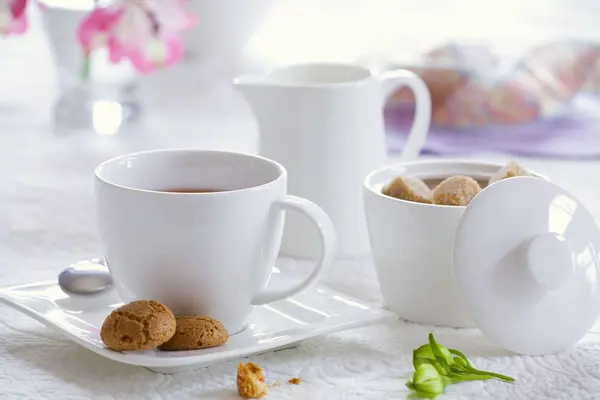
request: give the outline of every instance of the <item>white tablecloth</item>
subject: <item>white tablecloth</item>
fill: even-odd
[[[107,137],[84,135],[69,137],[54,137],[48,126],[47,106],[53,95],[50,77],[42,68],[25,70],[17,64],[2,59],[0,115],[0,287],[53,279],[70,262],[102,254],[95,229],[92,176],[94,165],[110,156],[136,150],[164,147],[196,147],[229,149],[253,152],[256,148],[256,127],[248,111],[228,87],[216,85],[196,92],[193,101],[176,98],[169,102],[147,93],[148,109],[143,127],[130,135]],[[72,343],[53,331],[5,306],[0,305],[0,398],[31,399],[137,399],[238,398],[235,389],[236,361],[178,375],[160,375],[142,368],[123,365],[102,358]],[[270,399],[403,399],[407,393],[404,383],[411,373],[411,350],[424,342],[431,328],[402,322],[358,329],[307,340],[294,349],[252,357],[266,370],[267,381],[285,382],[294,375],[303,379],[299,386],[284,384],[271,390]],[[517,384],[510,385],[495,381],[467,383],[448,387],[446,399],[600,399],[600,327],[580,342],[568,351],[549,357],[521,357],[509,354],[491,344],[476,330],[434,329],[440,342],[465,351],[479,368],[495,370],[517,377]],[[523,164],[540,171],[577,195],[595,215],[600,215],[600,162],[573,162],[522,160]],[[361,299],[378,303],[379,292],[371,259],[337,261],[321,282]],[[32,42],[21,47],[5,46],[11,57],[41,50]],[[282,270],[306,273],[308,266],[292,260],[281,260]],[[6,76],[21,77],[19,86]],[[162,76],[167,83],[176,74]]]
[[[0,286],[54,279],[60,270],[73,261],[101,254],[94,224],[92,169],[97,162],[113,154],[153,146],[101,141],[97,136],[50,140],[47,132],[35,130],[3,131],[0,137],[0,211]],[[0,398],[62,399],[73,398],[138,398],[142,399],[235,398],[235,361],[192,372],[169,376],[160,375],[141,368],[122,365],[102,358],[72,343],[40,324],[5,306],[0,306]],[[294,399],[402,398],[405,392],[404,382],[411,370],[411,349],[425,341],[429,327],[399,322],[389,325],[357,329],[305,341],[294,349],[250,358],[265,368],[268,380],[285,382],[292,376],[299,376],[303,382],[300,386],[286,385],[272,389],[271,398]],[[533,358],[510,355],[492,345],[475,330],[435,329],[441,343],[464,350],[479,367],[493,369],[515,376],[519,383],[512,385],[495,382],[463,384],[449,387],[447,399],[535,399],[600,398],[600,336],[592,334],[570,350],[555,356]],[[537,168],[577,194],[594,213],[600,211],[600,192],[593,186],[600,178],[600,162],[559,162],[523,160],[524,164]],[[324,279],[326,284],[360,298],[377,302],[379,297],[373,266],[369,259],[338,261]],[[281,268],[301,273],[306,272],[307,265],[283,259]],[[231,133],[223,129],[216,134],[227,137]],[[230,142],[222,147],[238,147]]]

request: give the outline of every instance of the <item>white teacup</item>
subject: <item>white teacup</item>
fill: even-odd
[[[466,207],[425,204],[396,199],[382,194],[382,188],[397,176],[409,176],[424,179],[440,179],[455,175],[466,175],[485,182],[504,165],[475,161],[447,160],[420,160],[400,163],[374,171],[365,178],[363,190],[369,234],[377,273],[383,299],[387,308],[397,313],[401,318],[415,322],[434,325],[456,327],[472,327],[473,323],[455,283],[453,268],[453,254],[455,233]]]
[[[330,219],[319,207],[307,200],[286,194],[287,174],[283,166],[273,161],[253,155],[215,151],[191,150],[157,150],[121,156],[102,163],[95,171],[97,204],[100,233],[105,246],[105,255],[117,289],[124,302],[140,299],[149,299],[162,302],[172,309],[176,315],[205,315],[221,320],[231,335],[242,330],[253,305],[262,305],[294,295],[315,283],[324,269],[330,265],[335,251],[335,233]],[[320,258],[309,277],[295,286],[278,290],[266,288],[280,247],[286,209],[300,212],[315,224],[322,244]],[[215,192],[197,192],[209,189]]]

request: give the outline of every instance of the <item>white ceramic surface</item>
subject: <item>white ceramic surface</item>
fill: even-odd
[[[440,178],[456,175],[466,175],[486,180],[504,165],[470,160],[436,160],[404,162],[383,168],[369,174],[364,181],[365,206],[373,255],[379,282],[386,307],[409,321],[442,326],[461,327],[472,327],[473,322],[455,283],[452,260],[455,233],[466,207],[432,205],[400,200],[381,194],[383,187],[397,176],[405,175],[420,178]]]
[[[415,74],[401,69],[374,77],[369,70],[357,65],[329,63],[310,63],[282,67],[262,76],[242,76],[234,81],[250,105],[257,119],[260,133],[260,154],[284,164],[289,173],[289,190],[291,194],[307,198],[322,207],[332,220],[338,235],[338,256],[344,257],[370,253],[370,249],[360,187],[365,175],[386,163],[383,110],[386,99],[401,86],[408,86],[415,92],[417,103],[414,123],[403,153],[404,158],[411,159],[417,157],[425,142],[429,127],[431,110],[430,96],[426,86]],[[283,236],[282,252],[292,256],[313,258],[318,250],[312,227],[291,214]]]
[[[238,153],[198,150],[157,150],[121,156],[102,163],[96,168],[96,188],[98,223],[108,265],[121,298],[126,302],[136,299],[151,299],[166,303],[176,314],[207,315],[222,321],[230,333],[241,331],[253,305],[261,305],[296,294],[315,283],[323,270],[330,265],[335,251],[335,234],[330,220],[322,210],[310,201],[286,194],[287,173],[281,165],[261,157]],[[265,289],[278,254],[284,222],[284,212],[290,210],[301,214],[315,226],[313,234],[321,240],[321,253],[312,273],[302,282],[288,288]],[[223,191],[208,193],[178,193],[159,191],[182,188],[201,188]]]
[[[458,287],[478,328],[489,338],[503,348],[526,355],[548,355],[567,349],[582,338],[594,324],[600,312],[600,284],[597,279],[600,274],[600,231],[591,215],[582,203],[569,192],[546,180],[529,177],[518,177],[504,180],[489,186],[476,196],[467,207],[457,230],[454,257],[454,263]]]
[[[253,37],[271,10],[276,1],[272,0],[254,0],[250,1],[228,0],[194,0],[186,2],[186,6],[198,19],[198,24],[189,31],[184,33],[186,52],[194,62],[211,61],[218,63],[223,67],[227,67],[227,62],[235,62],[244,52],[247,44]]]
[[[232,359],[245,357],[254,354],[290,347],[302,340],[324,334],[351,328],[396,320],[397,316],[390,312],[372,307],[357,300],[319,285],[291,298],[255,308],[250,317],[247,329],[231,337],[225,345],[214,348],[190,351],[172,352],[162,352],[157,350],[136,352],[117,352],[107,349],[101,341],[99,334],[103,321],[112,310],[123,304],[115,290],[110,290],[100,295],[90,297],[65,294],[54,281],[0,289],[0,301],[26,314],[97,354],[118,362],[146,367],[157,372],[173,373],[202,367]],[[286,287],[299,283],[298,279],[281,274],[275,267],[271,286]]]

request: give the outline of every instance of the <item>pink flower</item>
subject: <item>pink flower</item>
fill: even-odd
[[[82,23],[78,31],[78,38],[87,54],[98,46],[108,46],[111,61],[116,63],[125,59],[130,61],[137,70],[142,73],[147,73],[165,66],[171,65],[179,61],[183,54],[183,45],[180,33],[193,25],[195,21],[184,9],[182,0],[124,0],[121,4],[105,8],[100,8],[91,13]]]
[[[27,0],[0,0],[0,34],[7,35],[12,34],[16,34],[16,35],[24,33],[28,28],[28,24],[26,12]]]
[[[80,43],[84,49],[85,53],[88,54],[96,48],[106,45],[110,34],[113,28],[118,21],[121,15],[123,10],[119,9],[103,8],[97,8],[85,19],[82,22],[78,28],[77,35]]]

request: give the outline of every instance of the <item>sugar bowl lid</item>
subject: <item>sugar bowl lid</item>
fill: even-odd
[[[600,312],[600,231],[587,209],[569,192],[543,178],[531,177],[515,177],[494,183],[480,192],[467,207],[457,230],[454,251],[454,269],[457,285],[476,325],[484,335],[501,347],[520,354],[535,355],[551,354],[565,349],[582,338],[594,324]]]

